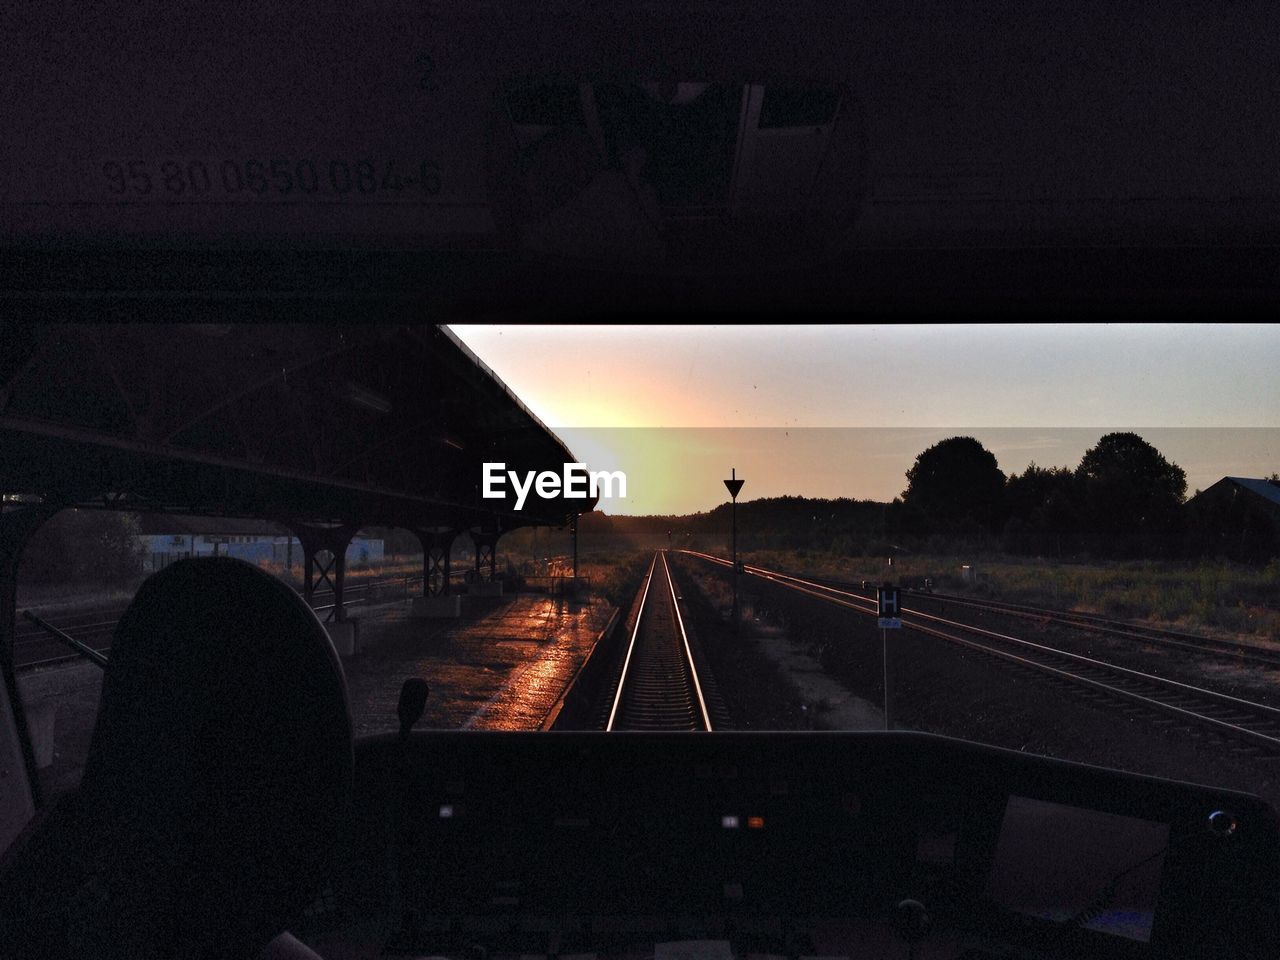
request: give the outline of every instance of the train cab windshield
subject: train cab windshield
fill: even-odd
[[[49,5],[14,12],[5,28],[14,54],[0,117],[0,603],[0,957],[342,960],[909,960],[1280,957],[1280,394],[1280,335],[1252,318],[1280,306],[1274,90],[1278,14],[1255,6],[1062,10],[1044,2],[891,9],[821,3],[424,3],[389,0],[370,9],[284,2],[225,12],[191,4]]]

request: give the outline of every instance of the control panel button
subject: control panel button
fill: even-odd
[[[1230,837],[1237,832],[1239,825],[1238,819],[1229,811],[1218,809],[1210,813],[1208,817],[1208,825],[1211,832],[1220,837]]]

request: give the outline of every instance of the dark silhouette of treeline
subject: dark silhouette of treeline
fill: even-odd
[[[1263,563],[1280,554],[1280,514],[1273,520],[1264,508],[1233,513],[1215,502],[1188,501],[1185,472],[1137,434],[1120,432],[1103,435],[1074,468],[1030,465],[1020,474],[1004,475],[994,455],[972,437],[948,438],[922,452],[906,475],[907,489],[890,503],[840,498],[835,500],[787,496],[738,503],[738,540],[740,549],[814,549],[845,555],[877,556],[905,552],[938,553],[980,551],[1063,558],[1174,559],[1208,556]],[[596,513],[582,518],[580,529],[595,536],[670,536],[673,546],[722,544],[728,540],[731,505],[727,502],[710,511],[686,516],[611,517]]]
[[[886,504],[867,500],[806,498],[797,495],[740,502],[737,508],[738,543],[741,550],[760,549],[810,549],[833,550],[849,554],[869,549],[875,554],[883,552],[887,544],[882,537]],[[709,511],[679,516],[609,516],[597,512],[581,517],[579,532],[597,542],[604,537],[643,537],[649,541],[661,541],[671,534],[671,543],[676,547],[708,548],[728,542],[731,525],[731,504],[727,502]]]

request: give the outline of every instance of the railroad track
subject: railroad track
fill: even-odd
[[[654,556],[640,589],[638,611],[612,695],[606,698],[609,707],[603,728],[608,731],[637,730],[673,730],[710,731],[713,727],[712,714],[679,607],[678,596],[664,551]]]
[[[43,629],[20,619],[14,640],[15,668],[28,669],[79,660],[82,655],[68,652],[67,646],[49,636]],[[99,652],[108,652],[115,627],[125,608],[121,606],[62,617],[51,621],[52,625]]]
[[[15,667],[24,670],[72,662],[81,658],[80,654],[68,652],[66,645],[50,636],[46,631],[32,623],[19,620],[14,642]],[[65,616],[48,622],[53,626],[101,653],[108,653],[116,624],[127,608],[125,604]],[[344,590],[344,606],[358,605],[376,601],[378,591],[388,587],[402,584],[406,591],[423,580],[420,574],[416,576],[383,578],[349,586]],[[312,608],[320,613],[334,608],[332,589],[327,588],[313,593]],[[451,579],[461,579],[467,571],[454,571]]]
[[[1001,663],[1051,680],[1093,700],[1115,703],[1131,714],[1161,724],[1177,723],[1230,744],[1234,753],[1280,758],[1280,708],[1240,698],[932,614],[904,609],[902,615],[903,628],[969,649]],[[874,602],[854,591],[746,563],[744,573],[872,617],[877,613]],[[682,551],[721,567],[732,568],[729,560],[693,551]]]
[[[905,588],[904,593],[904,609],[919,609],[926,603],[942,608],[954,606],[997,613],[1039,623],[1053,623],[1106,636],[1136,641],[1154,646],[1167,647],[1244,663],[1280,668],[1280,651],[1256,645],[1169,629],[1138,624],[1092,614],[1060,610],[1007,601],[991,600]],[[875,592],[857,583],[822,577],[812,577],[813,582],[836,587],[870,597]]]
[[[1032,621],[1055,623],[1108,636],[1139,641],[1146,644],[1167,647],[1244,662],[1275,667],[1280,666],[1280,652],[1256,645],[1123,621],[1091,614],[1057,610],[1006,601],[983,600],[948,594],[927,593],[911,590],[907,594],[913,604],[929,602],[987,610]]]

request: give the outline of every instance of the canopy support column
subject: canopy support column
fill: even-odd
[[[62,508],[63,503],[46,499],[38,503],[5,504],[0,507],[0,670],[3,674],[7,696],[12,708],[34,802],[38,807],[41,803],[38,771],[27,723],[26,713],[16,679],[16,662],[17,581],[21,556],[24,548],[39,527]]]
[[[579,564],[578,563],[578,532],[579,514],[575,513],[572,517],[570,524],[570,528],[572,544],[572,578],[573,590],[577,590]]]
[[[471,530],[470,535],[475,547],[475,571],[476,579],[480,581],[482,567],[487,565],[488,569],[487,579],[491,581],[496,580],[496,544],[502,534],[502,530]]]
[[[451,528],[413,529],[423,548],[423,596],[449,595],[451,591],[451,558],[452,546],[458,531]]]
[[[290,525],[300,542],[304,556],[304,597],[309,605],[314,607],[316,595],[327,585],[333,593],[333,604],[323,618],[324,622],[346,622],[344,600],[345,576],[345,552],[360,525],[348,523],[329,527],[322,527],[297,524]]]

